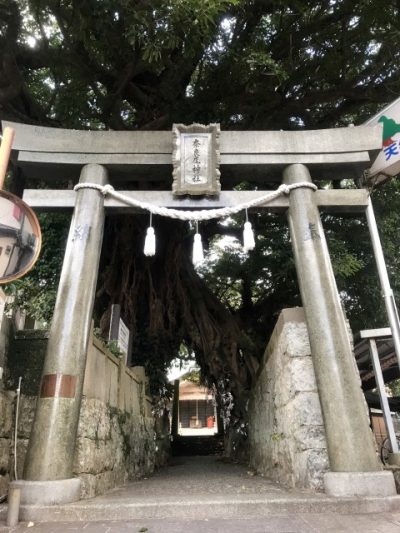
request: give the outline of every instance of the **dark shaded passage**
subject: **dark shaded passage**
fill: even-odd
[[[221,456],[224,449],[223,437],[218,435],[202,436],[183,436],[177,435],[172,442],[171,447],[173,457],[186,456]]]

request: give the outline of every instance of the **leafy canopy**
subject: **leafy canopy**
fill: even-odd
[[[328,127],[369,116],[379,103],[390,101],[399,93],[399,9],[397,1],[389,0],[383,5],[363,0],[282,1],[276,0],[142,0],[134,2],[126,0],[0,0],[1,100],[2,116],[30,123],[50,124],[63,127],[129,129],[138,128],[169,128],[172,122],[219,121],[224,128],[285,129],[300,127]]]

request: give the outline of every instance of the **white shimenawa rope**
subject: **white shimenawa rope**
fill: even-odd
[[[73,188],[76,191],[86,188],[98,190],[105,196],[109,196],[119,200],[129,205],[148,211],[152,214],[186,221],[201,221],[210,220],[216,218],[223,218],[238,213],[243,210],[247,209],[269,202],[283,194],[289,195],[290,191],[299,188],[309,188],[315,191],[318,187],[314,184],[309,182],[299,182],[299,183],[288,185],[283,184],[279,186],[277,190],[243,203],[236,206],[214,209],[190,210],[181,210],[156,206],[150,203],[141,201],[118,192],[110,185],[102,185],[91,183],[84,183],[78,184]]]
[[[289,195],[291,190],[299,188],[309,188],[315,191],[317,188],[315,184],[308,182],[300,182],[298,183],[289,185],[281,184],[276,191],[269,192],[259,197],[235,206],[215,209],[189,210],[181,210],[156,206],[150,203],[141,201],[118,192],[110,185],[102,185],[91,183],[85,183],[77,184],[74,188],[75,192],[86,188],[97,190],[106,197],[108,195],[127,204],[150,212],[150,225],[147,230],[144,247],[144,254],[147,256],[154,256],[156,248],[155,232],[152,223],[152,215],[157,215],[185,221],[192,221],[196,223],[196,231],[194,238],[192,260],[195,266],[203,261],[204,257],[201,237],[198,231],[198,222],[218,218],[223,218],[238,213],[243,210],[246,210],[246,221],[244,226],[243,239],[244,251],[247,252],[255,248],[255,244],[254,233],[251,224],[248,220],[247,209],[269,202],[283,194]]]

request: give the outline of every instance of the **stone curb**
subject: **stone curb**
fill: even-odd
[[[45,522],[114,520],[179,518],[194,519],[203,519],[206,515],[214,518],[231,518],[262,517],[277,514],[339,513],[344,514],[361,514],[400,511],[400,496],[394,496],[382,498],[339,498],[321,497],[289,498],[285,497],[249,498],[238,497],[220,498],[193,495],[192,499],[185,499],[173,498],[169,499],[161,498],[150,501],[105,503],[104,504],[78,503],[60,506],[32,505],[22,505],[20,511],[20,520]],[[0,510],[0,520],[5,520],[6,514],[6,506]]]

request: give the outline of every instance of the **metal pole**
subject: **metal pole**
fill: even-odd
[[[378,390],[386,428],[393,453],[398,453],[399,451],[396,437],[393,422],[390,411],[389,403],[386,394],[384,381],[375,339],[369,339],[369,346],[376,382]]]
[[[395,352],[396,354],[399,367],[400,367],[400,327],[399,318],[393,292],[390,285],[382,247],[377,226],[371,199],[369,198],[366,214],[368,224],[375,258],[385,304],[393,339]]]
[[[15,418],[14,441],[14,475],[16,481],[18,479],[17,466],[17,452],[18,430],[19,408],[20,401],[21,387],[22,376],[19,377],[18,387],[16,391],[16,405]]]

